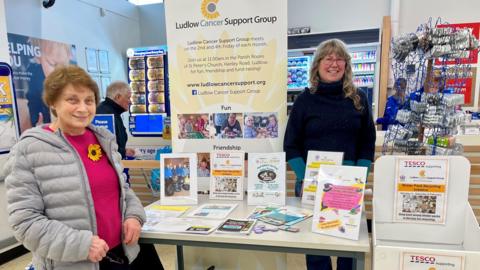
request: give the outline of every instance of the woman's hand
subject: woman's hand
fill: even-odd
[[[95,263],[100,261],[105,257],[107,252],[109,249],[108,245],[104,240],[100,238],[96,235],[93,235],[91,245],[89,249],[88,260]]]
[[[124,243],[128,245],[133,244],[135,244],[138,240],[140,235],[141,229],[141,225],[139,221],[137,219],[133,218],[128,218],[124,221],[123,225],[124,231]]]

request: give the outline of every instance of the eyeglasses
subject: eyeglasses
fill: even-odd
[[[112,252],[107,252],[105,259],[106,259],[112,263],[124,265],[125,261],[114,253]]]
[[[343,58],[336,58],[329,57],[322,59],[323,63],[325,63],[327,65],[332,65],[335,61],[337,65],[344,65],[346,62],[347,61]]]

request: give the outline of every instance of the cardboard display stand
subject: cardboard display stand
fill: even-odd
[[[449,170],[449,183],[447,193],[447,210],[445,224],[398,223],[394,222],[395,172],[396,156],[383,156],[375,161],[374,189],[373,212],[373,241],[374,249],[373,270],[389,269],[393,270],[442,269],[475,270],[479,269],[480,261],[480,228],[468,200],[470,168],[470,162],[462,156],[448,156]],[[418,158],[429,159],[444,158],[446,157],[423,156],[409,156],[413,159]]]

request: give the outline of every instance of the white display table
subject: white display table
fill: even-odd
[[[397,223],[393,222],[393,215],[395,192],[395,156],[383,156],[375,161],[374,188],[373,213],[373,241],[374,249],[373,270],[437,269],[453,269],[476,270],[480,269],[480,228],[468,200],[470,169],[470,163],[466,158],[459,156],[448,156],[449,166],[449,175],[447,195],[447,210],[445,224]],[[405,258],[412,254],[427,257],[432,260],[439,258],[446,261],[458,259],[463,262],[449,268],[420,261],[425,258],[416,257],[405,263]]]
[[[370,246],[365,215],[363,215],[359,238],[359,240],[355,241],[316,234],[311,232],[311,218],[294,225],[302,230],[298,233],[294,233],[282,231],[259,234],[251,233],[249,236],[225,234],[218,234],[214,233],[207,235],[190,234],[168,233],[142,232],[140,242],[146,243],[165,244],[177,245],[177,249],[178,269],[183,269],[183,251],[182,246],[197,246],[215,248],[222,248],[266,251],[288,253],[296,253],[333,256],[352,257],[356,263],[355,269],[363,270],[365,262],[365,253],[370,252]],[[248,216],[254,208],[254,206],[247,206],[247,201],[225,201],[215,200],[209,201],[207,196],[199,196],[199,205],[209,202],[216,203],[237,203],[238,205],[228,217],[240,218],[244,218]],[[287,204],[300,207],[300,198],[287,198]],[[192,211],[196,206],[194,206],[188,211]]]

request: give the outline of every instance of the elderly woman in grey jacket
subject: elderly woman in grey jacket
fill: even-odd
[[[18,240],[33,253],[33,262],[36,270],[51,269],[102,269],[129,269],[129,263],[133,261],[138,254],[139,248],[137,243],[142,225],[146,218],[144,210],[138,198],[125,182],[123,171],[114,135],[105,129],[96,127],[91,125],[99,99],[98,86],[83,69],[73,66],[56,68],[45,80],[43,99],[56,118],[54,122],[25,131],[17,144],[13,147],[5,166],[9,221]]]

